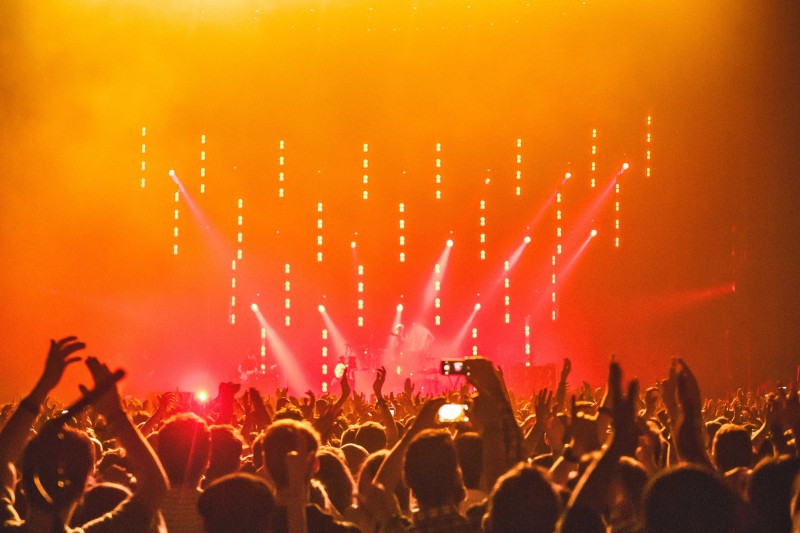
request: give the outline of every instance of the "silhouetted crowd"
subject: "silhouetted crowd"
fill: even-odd
[[[800,432],[800,398],[792,385],[764,395],[740,391],[726,400],[705,399],[690,368],[680,359],[673,360],[666,379],[643,391],[636,380],[624,383],[621,366],[612,359],[605,387],[568,387],[571,362],[565,359],[556,390],[507,390],[501,370],[483,357],[466,358],[466,383],[440,396],[424,397],[408,379],[402,391],[384,392],[386,370],[377,369],[371,395],[354,392],[344,373],[334,394],[294,396],[282,388],[269,395],[234,383],[221,383],[217,397],[203,404],[171,392],[145,402],[120,396],[115,383],[123,376],[95,357],[81,355],[85,345],[74,337],[52,340],[41,376],[26,397],[0,411],[1,531],[40,532],[300,533],[313,532],[554,532],[574,533],[800,532],[798,436]],[[60,406],[49,397],[69,366],[83,359],[95,382],[75,405]]]

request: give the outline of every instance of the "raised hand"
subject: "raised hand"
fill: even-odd
[[[373,383],[373,391],[377,400],[380,401],[382,398],[382,388],[385,382],[386,376],[386,368],[382,366],[377,369],[375,379]]]
[[[72,336],[62,338],[57,341],[51,339],[50,344],[50,348],[46,360],[44,370],[37,385],[46,393],[56,387],[62,378],[65,368],[71,364],[81,360],[81,356],[72,356],[72,354],[85,348],[85,343],[77,341],[77,337]]]
[[[116,385],[113,381],[112,373],[106,364],[100,362],[97,358],[91,356],[86,358],[86,364],[94,380],[95,388],[106,385],[110,383],[107,392],[101,395],[94,404],[97,411],[108,419],[120,414],[125,415]],[[80,385],[81,392],[85,395],[89,393],[87,387]]]
[[[410,378],[406,378],[404,382],[404,391],[406,395],[409,399],[412,397],[415,386],[411,382]]]
[[[553,391],[546,388],[543,388],[538,392],[535,403],[534,411],[536,415],[536,423],[546,424],[552,416],[551,408],[553,396]]]
[[[701,411],[702,399],[697,381],[690,369],[682,359],[678,358],[672,362],[676,368],[677,378],[677,387],[678,397],[681,404],[684,414],[699,415]]]
[[[571,371],[571,362],[569,358],[564,358],[563,361],[563,365],[561,373],[561,381],[566,381],[567,378]]]

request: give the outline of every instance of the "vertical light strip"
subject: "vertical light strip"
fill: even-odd
[[[285,158],[284,154],[285,144],[284,140],[279,140],[279,154],[278,163],[279,167],[278,178],[278,198],[285,198]]]
[[[369,196],[368,188],[369,180],[368,170],[369,166],[369,161],[367,156],[369,148],[369,144],[363,143],[363,152],[364,154],[362,162],[362,168],[363,172],[362,179],[363,188],[362,195],[362,200],[368,200]]]
[[[510,296],[509,292],[510,284],[510,271],[509,273],[510,265],[510,261],[506,260],[504,264],[504,324],[510,324]]]
[[[442,183],[441,166],[442,168],[441,149],[441,143],[436,143],[435,146],[435,190],[435,200],[441,200],[442,196],[442,191],[441,189]]]
[[[357,287],[356,285],[357,293],[357,325],[360,329],[364,327],[364,295],[365,291],[364,274],[364,267],[360,263],[357,267]]]
[[[405,217],[405,203],[401,202],[399,205],[399,246],[400,250],[399,255],[399,262],[403,263],[406,261],[405,242],[405,230],[406,226]]]
[[[236,273],[237,267],[242,258],[242,251],[240,247],[237,250],[236,257],[232,260],[231,267],[231,295],[230,318],[230,324],[234,325],[236,322],[236,287],[237,289]],[[241,226],[243,222],[242,212],[243,206],[243,199],[239,198],[237,201],[237,236],[241,234]]]
[[[649,114],[646,121],[647,125],[646,138],[645,154],[646,162],[646,177],[650,178],[651,174],[651,169],[652,135],[652,118]]]
[[[479,227],[480,231],[479,236],[479,242],[480,246],[479,255],[481,261],[486,260],[486,228],[487,224],[486,209],[486,201],[482,198],[479,203]]]
[[[329,367],[327,362],[329,337],[328,332],[325,326],[321,331],[321,354],[322,360],[321,367],[322,383],[323,391],[325,391],[327,383],[326,384]]]
[[[323,203],[320,201],[317,205],[317,234],[317,241],[316,239],[317,249],[316,259],[320,264],[323,260],[323,253],[322,249],[323,243],[323,214]]]
[[[590,184],[591,188],[596,188],[596,178],[597,156],[598,147],[597,146],[597,129],[593,129],[592,132],[591,158],[590,171]]]
[[[531,335],[530,322],[530,316],[525,316],[524,327],[525,348],[526,362],[526,366],[531,366],[531,346],[530,339]]]
[[[285,280],[284,281],[285,303],[285,318],[284,323],[285,327],[291,327],[291,281],[290,277],[291,271],[291,267],[289,263],[286,263],[284,267]]]
[[[178,255],[178,251],[179,247],[178,243],[179,229],[179,210],[180,194],[180,190],[176,190],[174,194],[174,198],[175,206],[174,210],[173,245],[173,255]],[[174,174],[174,170],[170,172]]]
[[[517,165],[515,173],[515,196],[521,196],[521,189],[522,173],[521,169],[522,159],[521,151],[522,143],[522,139],[518,138],[516,141],[517,152],[516,157],[516,163]]]
[[[206,169],[205,165],[206,155],[206,135],[201,133],[201,147],[200,158],[201,162],[200,173],[200,194],[205,194],[205,183]]]
[[[146,177],[145,173],[146,169],[146,137],[147,129],[143,126],[141,129],[142,142],[141,147],[141,184],[141,188],[146,188]]]

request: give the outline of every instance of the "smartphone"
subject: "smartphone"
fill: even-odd
[[[440,373],[443,375],[467,375],[467,363],[463,360],[441,360]]]
[[[437,420],[441,423],[448,423],[465,422],[469,421],[468,412],[468,405],[466,404],[447,403],[440,407],[437,414]]]

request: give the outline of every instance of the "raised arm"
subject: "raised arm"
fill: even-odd
[[[398,441],[398,433],[394,418],[382,393],[382,388],[385,382],[386,374],[385,367],[377,368],[376,377],[373,383],[373,391],[376,397],[376,404],[381,414],[382,422],[386,428],[387,444],[389,448],[393,447]]]
[[[155,453],[141,433],[131,421],[123,410],[116,385],[112,385],[96,402],[95,409],[106,418],[113,435],[125,450],[128,461],[128,470],[137,478],[137,489],[128,504],[155,515],[168,486],[166,475]],[[94,357],[87,357],[86,363],[92,375],[96,388],[112,380],[109,368]],[[89,392],[82,386],[84,393]]]
[[[376,484],[382,485],[389,493],[393,492],[402,478],[403,460],[407,449],[413,438],[423,430],[436,426],[436,415],[439,409],[445,402],[444,397],[435,397],[429,399],[423,404],[417,417],[411,426],[406,431],[384,460],[373,481]]]
[[[607,515],[613,493],[609,489],[615,468],[622,456],[634,457],[638,441],[638,431],[636,425],[636,401],[639,389],[638,381],[634,380],[629,383],[627,396],[622,396],[621,377],[621,370],[618,364],[612,360],[610,367],[608,385],[608,394],[611,398],[613,431],[608,447],[597,455],[579,481],[565,512],[565,516],[582,508],[590,508]]]
[[[82,359],[74,353],[85,348],[85,343],[77,341],[77,337],[71,336],[57,340],[51,340],[43,372],[30,393],[20,401],[14,413],[0,432],[0,464],[5,465],[10,462],[14,462],[20,457],[31,434],[30,430],[36,421],[41,411],[42,406],[50,392],[58,385],[67,366]]]

